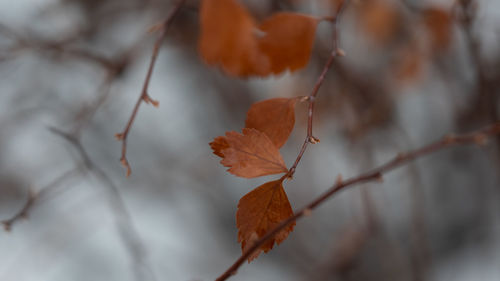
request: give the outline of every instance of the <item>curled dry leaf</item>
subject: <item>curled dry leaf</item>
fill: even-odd
[[[315,33],[319,18],[293,13],[279,13],[264,21],[259,25],[243,6],[235,0],[202,0],[200,15],[201,31],[199,43],[199,52],[208,65],[220,65],[227,74],[240,77],[257,76],[267,76],[271,74],[277,74],[289,69],[293,71],[305,66],[309,60]]]
[[[251,178],[267,175],[283,173],[287,172],[286,166],[278,149],[269,138],[266,134],[255,129],[243,128],[243,134],[234,131],[227,132],[225,137],[218,137],[210,144],[215,154],[223,158],[220,163],[229,168],[228,172],[240,177]]]
[[[275,227],[281,222],[289,217],[293,216],[293,211],[283,187],[282,180],[276,180],[264,184],[258,187],[241,198],[239,202],[236,218],[238,230],[238,240],[241,244],[243,252],[253,245],[255,241],[263,237],[269,231]],[[249,262],[257,257],[262,251],[267,252],[273,248],[275,242],[279,244],[286,239],[289,233],[293,230],[295,223],[292,223],[269,240],[251,255],[248,260]]]
[[[295,120],[295,105],[297,101],[297,98],[274,98],[255,103],[252,105],[247,113],[247,118],[245,122],[245,127],[250,128],[254,128],[266,134],[269,138],[278,148],[282,147],[287,140],[294,126]]]

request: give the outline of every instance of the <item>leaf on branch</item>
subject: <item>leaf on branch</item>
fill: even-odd
[[[226,73],[237,76],[246,76],[259,74],[263,75],[269,67],[267,59],[258,52],[258,43],[255,37],[256,24],[254,20],[245,8],[234,0],[203,0],[201,3],[200,14],[201,32],[199,42],[199,51],[207,64],[212,65],[220,65]]]
[[[310,16],[293,13],[282,12],[276,14],[265,20],[260,24],[259,29],[265,33],[259,40],[259,49],[269,58],[271,67],[270,72],[278,74],[288,69],[292,71],[302,68],[307,65],[310,57],[314,41],[317,24],[319,23],[320,19]]]
[[[274,98],[255,103],[252,105],[247,113],[247,118],[245,122],[245,127],[256,129],[266,134],[269,138],[278,148],[282,147],[287,140],[294,126],[295,120],[295,105],[298,99],[296,98]]]
[[[288,69],[293,71],[305,66],[309,60],[317,25],[322,19],[295,13],[279,13],[262,22],[259,26],[255,20],[244,7],[235,0],[203,0],[201,4],[200,18],[201,30],[199,45],[199,52],[208,65],[220,65],[227,74],[240,77],[257,76],[261,77],[280,73]]]
[[[218,137],[210,144],[215,154],[223,158],[220,163],[226,167],[229,167],[228,172],[240,177],[251,178],[267,175],[283,173],[287,172],[286,166],[278,149],[268,137],[266,134],[255,129],[243,128],[243,134],[233,131],[227,132],[225,137]]]
[[[236,218],[238,230],[238,240],[241,244],[243,253],[248,249],[258,240],[284,220],[294,215],[293,211],[282,184],[282,180],[276,180],[264,184],[258,187],[241,198],[239,202]],[[295,222],[293,222],[270,239],[252,254],[248,260],[249,262],[254,259],[263,251],[266,253],[273,248],[275,242],[279,244],[284,241],[295,226]]]

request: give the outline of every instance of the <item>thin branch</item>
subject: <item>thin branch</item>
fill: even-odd
[[[89,106],[85,106],[76,114],[75,119],[75,126],[72,131],[74,136],[78,137],[86,126],[88,126],[90,122],[93,118],[98,110],[105,102],[109,97],[111,93],[111,89],[113,82],[118,76],[118,72],[109,70],[106,75],[98,89],[98,95],[95,101],[92,102]]]
[[[32,34],[29,39],[23,36],[9,27],[1,23],[0,24],[0,34],[14,41],[12,46],[1,51],[11,56],[4,56],[3,59],[11,58],[16,56],[27,50],[33,50],[41,52],[46,52],[60,56],[65,55],[77,59],[90,62],[109,70],[119,70],[121,65],[121,61],[115,61],[93,51],[73,46],[71,46],[72,40],[47,40],[39,38]]]
[[[437,141],[429,144],[418,149],[404,153],[400,153],[392,160],[370,171],[348,179],[344,181],[339,177],[337,181],[331,188],[298,211],[291,217],[283,221],[278,225],[267,233],[250,247],[219,277],[215,280],[220,281],[225,280],[236,273],[237,269],[258,249],[265,243],[290,224],[306,215],[309,215],[313,210],[345,188],[368,182],[383,181],[383,175],[414,160],[446,148],[454,146],[475,144],[478,145],[485,145],[490,138],[500,135],[500,122],[491,125],[485,128],[465,134],[459,135],[448,135]]]
[[[40,199],[50,193],[54,189],[58,186],[70,179],[74,177],[81,172],[81,168],[77,167],[64,173],[55,179],[44,187],[40,188],[39,192],[30,189],[28,194],[28,198],[23,206],[15,215],[10,218],[6,220],[1,221],[6,232],[7,231],[11,231],[14,224],[15,224],[22,219],[28,218],[29,214],[35,205],[40,202]]]
[[[309,144],[314,144],[319,142],[318,138],[314,137],[313,132],[313,125],[314,107],[318,92],[323,83],[325,79],[326,75],[331,68],[336,57],[345,55],[343,50],[339,49],[338,26],[338,20],[344,8],[343,2],[338,8],[334,17],[329,20],[332,22],[333,28],[333,32],[332,36],[333,40],[332,46],[332,50],[327,61],[324,66],[322,71],[315,84],[310,94],[306,97],[309,103],[308,108],[307,134],[297,157],[293,164],[285,175],[281,179],[289,178],[293,177],[297,167],[303,156]]]
[[[127,152],[127,138],[140,106],[142,102],[149,103],[158,108],[159,102],[151,98],[148,93],[148,89],[151,78],[161,45],[166,36],[168,30],[175,17],[186,0],[179,0],[177,3],[163,22],[160,27],[160,33],[154,45],[152,55],[143,86],[141,93],[134,107],[130,117],[123,131],[115,135],[116,139],[122,142],[122,153],[120,161],[127,171],[126,173],[127,177],[131,174],[131,168],[126,156]]]
[[[85,168],[89,171],[100,181],[107,187],[108,195],[108,199],[112,210],[115,216],[115,220],[118,231],[126,248],[129,252],[131,258],[134,265],[134,272],[136,276],[136,280],[156,280],[155,276],[150,266],[147,261],[146,254],[144,251],[144,244],[140,237],[138,232],[134,225],[130,214],[121,195],[118,187],[104,171],[99,166],[94,163],[77,137],[52,127],[48,129],[53,133],[61,137],[70,143],[76,150],[80,156],[84,164]]]

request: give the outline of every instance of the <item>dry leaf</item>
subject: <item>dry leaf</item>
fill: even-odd
[[[220,66],[227,74],[241,77],[256,76],[267,76],[271,74],[277,74],[289,69],[293,71],[305,66],[309,60],[317,25],[320,19],[314,17],[293,13],[279,13],[264,21],[259,25],[243,6],[234,0],[203,0],[201,4],[200,18],[201,30],[199,45],[199,52],[207,64]]]
[[[209,144],[212,149],[214,154],[222,158],[224,157],[224,154],[222,152],[224,149],[229,148],[229,144],[227,142],[225,137],[221,136],[214,138],[214,141]]]
[[[243,252],[253,245],[254,242],[262,237],[269,231],[276,227],[279,223],[293,215],[293,211],[283,187],[281,180],[275,180],[264,184],[258,187],[240,199],[236,216],[238,231],[238,240],[241,244]],[[295,221],[282,230],[264,244],[249,257],[249,261],[255,259],[262,251],[267,252],[272,249],[275,242],[279,244],[286,239],[289,233],[294,229]]]
[[[243,134],[234,131],[227,132],[225,137],[218,137],[210,144],[216,155],[223,157],[220,163],[229,168],[228,172],[240,177],[251,178],[267,175],[283,173],[287,172],[286,166],[278,149],[269,138],[266,134],[255,129],[243,128]]]
[[[295,120],[295,105],[298,98],[274,98],[255,103],[252,105],[247,113],[247,118],[245,122],[245,127],[250,128],[254,128],[265,133],[278,148],[282,147],[287,140],[294,126]]]
[[[270,72],[277,74],[282,72],[288,69],[292,71],[302,68],[308,63],[313,45],[315,36],[316,29],[319,19],[314,17],[293,13],[278,13],[260,23],[259,29],[265,34],[259,40],[259,49],[270,59]]]
[[[372,0],[368,1],[363,1],[359,6],[358,15],[359,21],[363,29],[379,44],[385,44],[392,40],[400,27],[401,18],[399,12],[393,4],[385,0]]]
[[[258,50],[258,43],[255,36],[256,29],[256,25],[253,19],[246,9],[234,0],[203,0],[201,3],[200,13],[201,31],[199,43],[199,51],[206,62],[210,65],[220,65],[226,73],[238,76],[246,76],[266,73],[269,68],[267,60]]]

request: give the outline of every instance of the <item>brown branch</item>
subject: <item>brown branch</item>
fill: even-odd
[[[15,224],[22,219],[28,218],[29,214],[35,205],[40,202],[42,198],[51,192],[55,188],[63,183],[68,180],[72,178],[81,172],[81,168],[77,167],[64,173],[42,188],[37,192],[31,189],[29,191],[27,200],[23,206],[15,215],[8,219],[1,221],[6,232],[7,231],[11,231],[14,224]]]
[[[267,233],[250,247],[219,277],[215,280],[220,281],[225,280],[236,273],[237,269],[258,249],[271,238],[290,224],[306,215],[310,214],[313,210],[345,188],[368,182],[381,181],[384,174],[408,163],[414,160],[452,146],[466,145],[470,144],[485,145],[489,138],[500,135],[500,121],[482,129],[465,134],[459,135],[448,135],[437,141],[429,144],[418,149],[399,154],[389,162],[360,175],[348,179],[344,181],[340,177],[332,187],[301,209],[296,212],[293,216],[283,221],[278,225]]]
[[[338,26],[338,20],[343,10],[343,2],[338,8],[334,17],[328,20],[333,24],[333,32],[332,36],[333,40],[332,46],[332,50],[327,61],[324,66],[322,71],[315,84],[310,94],[306,96],[308,103],[309,101],[308,108],[307,135],[302,145],[298,155],[292,166],[290,167],[288,171],[281,179],[291,178],[294,174],[298,165],[302,158],[309,144],[314,144],[319,142],[318,138],[314,137],[313,132],[313,119],[315,102],[317,97],[318,92],[323,83],[325,79],[326,75],[331,68],[336,57],[345,55],[343,50],[339,49]]]
[[[149,266],[144,248],[144,243],[140,237],[138,231],[133,223],[132,218],[126,206],[118,187],[104,171],[96,164],[92,160],[77,136],[65,132],[51,126],[49,130],[69,142],[78,153],[83,163],[84,167],[102,183],[106,188],[108,200],[114,215],[117,229],[124,245],[128,251],[133,263],[133,269],[137,280],[156,280],[155,276],[150,265]]]
[[[131,174],[131,168],[126,156],[127,152],[127,138],[140,106],[142,102],[149,103],[158,108],[159,102],[151,98],[148,93],[148,89],[151,78],[161,45],[166,36],[166,34],[173,20],[178,13],[185,1],[186,0],[179,0],[166,18],[160,26],[160,33],[154,45],[152,54],[141,93],[133,109],[130,117],[124,129],[121,133],[115,134],[116,139],[122,142],[122,152],[120,160],[121,164],[125,167],[127,171],[126,173],[127,177]]]
[[[81,133],[90,122],[93,118],[98,110],[105,102],[109,97],[111,93],[111,88],[114,81],[118,76],[119,73],[115,71],[109,70],[105,76],[99,87],[97,91],[98,95],[96,99],[89,105],[82,108],[75,116],[75,125],[72,131],[72,134],[77,137],[80,136]]]
[[[60,56],[65,55],[77,59],[90,62],[109,70],[119,70],[121,65],[121,61],[110,59],[93,51],[73,46],[71,46],[72,40],[67,39],[57,40],[46,40],[33,35],[28,39],[4,24],[0,23],[0,34],[14,41],[12,46],[1,51],[11,56],[4,56],[3,59],[11,58],[16,56],[27,50],[33,50],[53,54]],[[68,38],[72,38],[79,34],[78,32]]]
[[[18,221],[22,219],[26,219],[28,216],[28,214],[32,207],[35,203],[37,196],[37,195],[34,191],[30,189],[28,193],[28,198],[26,202],[22,208],[15,215],[9,219],[2,221],[5,231],[9,232],[12,228],[12,225]]]

